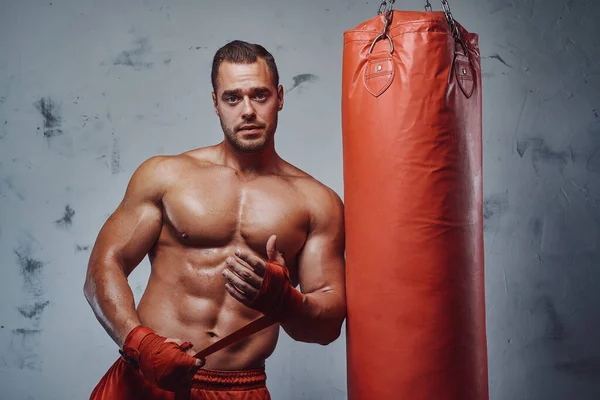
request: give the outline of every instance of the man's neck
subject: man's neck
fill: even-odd
[[[234,147],[225,139],[219,146],[223,164],[228,167],[234,169],[240,173],[248,176],[269,174],[279,169],[279,158],[275,150],[273,140],[263,150],[254,152],[246,152],[240,151]]]

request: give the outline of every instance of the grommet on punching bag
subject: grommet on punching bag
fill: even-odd
[[[392,10],[394,1],[382,1],[378,16],[344,33],[342,92],[342,117],[346,227],[347,343],[348,395],[350,400],[396,400],[486,400],[488,396],[483,267],[481,72],[478,36],[465,30],[453,17],[446,0],[442,0],[444,12],[433,12],[427,0],[426,12]]]

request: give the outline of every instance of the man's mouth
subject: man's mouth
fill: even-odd
[[[258,131],[262,129],[262,127],[260,126],[243,126],[238,129],[238,131],[241,131],[250,133]]]

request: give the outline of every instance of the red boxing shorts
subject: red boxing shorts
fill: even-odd
[[[194,376],[190,384],[175,392],[166,391],[151,384],[133,367],[120,357],[107,372],[97,385],[90,396],[90,400],[192,400],[196,399],[209,400],[271,400],[270,395],[266,386],[266,376],[264,368],[241,371],[219,371],[200,369]]]

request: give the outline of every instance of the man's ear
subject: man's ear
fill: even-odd
[[[212,95],[213,105],[216,115],[219,116],[218,107],[217,109],[218,102],[217,97],[215,93],[216,92],[212,92]]]
[[[277,90],[278,104],[278,109],[280,112],[283,108],[284,104],[284,89],[282,85],[279,85]]]

